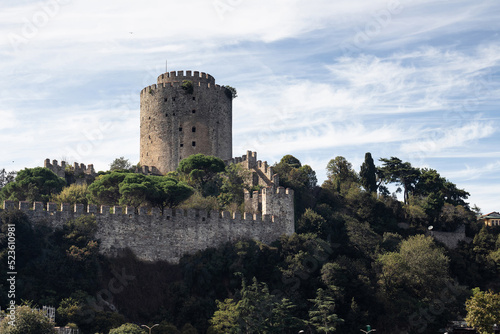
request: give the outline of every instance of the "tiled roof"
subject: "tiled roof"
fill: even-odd
[[[500,219],[500,213],[496,212],[492,212],[487,214],[486,214],[479,217],[479,219]]]

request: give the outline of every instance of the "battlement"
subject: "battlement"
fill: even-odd
[[[2,210],[18,209],[26,214],[34,225],[42,225],[55,229],[60,229],[70,219],[74,219],[83,215],[91,215],[96,218],[97,228],[95,238],[99,240],[99,251],[103,254],[116,257],[128,247],[140,260],[151,261],[162,260],[177,263],[184,254],[190,254],[211,247],[216,247],[224,243],[248,238],[270,243],[278,239],[283,234],[292,234],[294,230],[294,222],[284,217],[268,214],[245,213],[222,211],[223,212],[192,209],[186,210],[170,209],[166,208],[162,212],[156,208],[141,207],[137,210],[129,206],[104,206],[76,204],[75,205],[50,203],[45,205],[41,202],[25,202],[4,201]]]
[[[183,80],[189,80],[193,82],[193,83],[197,82],[201,82],[210,84],[215,85],[215,81],[214,77],[209,74],[203,72],[195,71],[188,70],[184,76],[184,71],[173,71],[162,74],[157,78],[157,84],[165,83],[169,83],[178,82],[182,83]]]
[[[241,156],[230,159],[224,161],[226,165],[237,164],[241,164],[243,168],[248,170],[252,170],[256,172],[256,180],[252,180],[252,185],[262,185],[266,187],[274,185],[274,186],[278,186],[279,182],[279,178],[277,174],[274,174],[273,167],[269,165],[266,161],[257,160],[257,152],[247,151],[246,155]]]
[[[93,164],[86,165],[82,163],[79,164],[75,161],[72,166],[63,161],[62,160],[60,166],[57,160],[52,160],[52,164],[50,159],[45,159],[44,163],[44,167],[49,169],[53,172],[60,177],[65,178],[66,171],[73,172],[75,175],[79,175],[83,174],[95,176],[96,174]]]
[[[155,94],[157,91],[170,88],[180,88],[182,85],[182,81],[176,81],[174,82],[168,82],[155,84],[148,86],[141,90],[140,94],[142,95],[147,93],[151,94]],[[193,85],[196,87],[213,88],[212,89],[223,91],[225,92],[226,88],[217,84],[209,82],[193,82]]]
[[[3,210],[18,209],[23,212],[28,213],[45,213],[49,216],[53,216],[55,212],[83,215],[84,214],[90,214],[95,216],[102,215],[106,216],[111,215],[128,215],[129,217],[138,215],[147,216],[173,221],[177,218],[187,217],[196,218],[200,218],[203,222],[205,218],[211,218],[224,219],[229,221],[236,220],[242,220],[261,222],[274,222],[276,218],[272,215],[266,214],[259,215],[245,212],[242,216],[239,212],[230,213],[229,211],[210,211],[195,209],[176,209],[164,208],[163,213],[157,208],[140,207],[137,211],[131,206],[113,206],[103,205],[99,206],[90,204],[85,207],[83,204],[77,204],[71,205],[66,203],[60,204],[49,202],[45,206],[43,202],[11,201],[4,201],[3,206]]]
[[[136,166],[135,171],[135,173],[140,173],[144,175],[163,175],[158,169],[157,167],[153,166],[147,166],[143,165],[139,167]]]

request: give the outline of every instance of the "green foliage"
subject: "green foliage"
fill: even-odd
[[[9,183],[0,190],[0,200],[27,201],[33,202],[36,201],[48,202],[51,196],[60,192],[66,183],[64,179],[60,178],[47,168],[37,167],[19,171],[14,181]]]
[[[371,192],[376,192],[378,187],[377,188],[376,172],[377,170],[374,164],[373,157],[372,159],[371,153],[367,152],[365,155],[365,160],[361,166],[360,173],[360,180],[361,184],[366,191]]]
[[[213,156],[208,156],[201,154],[196,154],[180,161],[177,171],[190,185],[201,191],[204,196],[213,195],[218,195],[218,191],[220,180],[217,175],[225,170],[225,164],[221,159]]]
[[[411,166],[410,162],[403,162],[399,158],[391,157],[390,159],[382,158],[380,160],[383,164],[383,166],[379,168],[378,173],[380,179],[384,182],[389,183],[393,182],[402,186],[404,195],[404,203],[408,205],[409,194],[414,188],[420,174],[419,170]]]
[[[31,309],[29,306],[16,306],[15,313],[15,326],[9,325],[10,317],[5,317],[0,323],[0,332],[3,334],[55,334],[55,330],[53,329],[53,325],[48,318],[44,316],[42,312]]]
[[[325,219],[320,215],[313,210],[308,207],[305,212],[298,221],[297,226],[297,233],[314,233],[320,236],[325,236],[325,231],[327,231],[326,223],[327,224]]]
[[[244,200],[244,189],[251,190],[245,184],[245,180],[251,177],[250,173],[244,171],[240,164],[232,164],[227,166],[225,172],[221,174],[222,180],[222,184],[220,188],[220,192],[218,198],[219,203],[222,208],[229,209],[233,204],[237,207],[243,204]]]
[[[193,86],[193,82],[189,80],[183,80],[182,85],[181,83],[181,88],[188,94],[192,94],[194,89]]]
[[[90,201],[102,205],[115,205],[117,204],[133,206],[137,208],[142,205],[147,204],[162,209],[166,207],[174,207],[192,195],[193,189],[186,184],[170,177],[162,176],[148,176],[140,174],[117,172],[112,173],[99,176],[88,188]]]
[[[359,180],[357,173],[353,169],[351,163],[341,156],[337,156],[336,158],[330,160],[327,165],[327,175],[328,181],[332,183],[335,189],[340,192],[343,192],[349,189],[353,184],[357,184]]]
[[[61,203],[78,204],[84,204],[86,207],[88,204],[88,187],[86,183],[81,185],[77,184],[71,184],[63,189],[59,194],[52,196],[51,201],[61,204]]]
[[[408,202],[405,206],[395,198],[371,193],[363,166],[359,182],[349,163],[340,157],[333,163],[331,179],[318,188],[315,171],[288,154],[274,167],[281,185],[295,190],[297,233],[267,245],[251,240],[241,240],[184,256],[179,264],[141,262],[127,252],[116,258],[103,258],[98,253],[95,220],[90,216],[66,222],[61,230],[50,231],[41,224],[32,224],[24,213],[16,210],[1,211],[0,256],[0,281],[6,281],[8,224],[16,224],[16,263],[18,268],[17,293],[20,299],[30,299],[41,305],[57,305],[57,325],[77,324],[83,333],[107,333],[127,321],[137,323],[161,323],[151,331],[158,334],[251,332],[256,333],[296,333],[301,329],[311,332],[359,333],[362,324],[369,323],[390,333],[411,332],[434,332],[448,321],[464,314],[467,289],[454,282],[453,277],[469,288],[475,286],[495,288],[500,268],[500,239],[498,229],[477,226],[473,213],[464,204],[467,194],[432,170],[415,169],[417,177],[408,186]],[[209,160],[193,160],[182,170],[163,176],[147,176],[123,171],[104,174],[88,187],[89,199],[98,204],[194,208],[209,210],[242,210],[243,189],[252,190],[243,182],[249,178],[237,164],[225,167],[216,161],[213,169]],[[462,243],[456,250],[444,250],[433,243],[431,238],[420,235],[431,222],[436,229],[451,231],[465,223],[468,234],[474,240],[471,244]],[[403,187],[405,175],[396,177],[400,167],[409,167],[407,172],[414,172],[406,163],[394,161],[390,168],[379,172],[383,186],[390,181]],[[70,186],[51,198],[66,202],[79,202],[85,192]],[[122,287],[118,278],[122,269],[135,278]],[[5,309],[7,289],[0,289],[0,305]],[[247,281],[255,280],[249,286],[234,276],[238,272]],[[411,228],[398,229],[399,222],[407,223]],[[365,164],[368,171],[370,158],[366,156]],[[110,312],[113,306],[120,312]],[[113,290],[110,296],[102,293]]]
[[[144,334],[145,332],[142,328],[135,324],[130,323],[126,323],[117,328],[111,329],[108,334]]]
[[[124,205],[133,206],[137,208],[148,201],[148,199],[157,197],[156,189],[151,178],[142,174],[134,174],[136,173],[126,175],[122,182],[118,185],[120,195],[119,204]]]
[[[110,171],[130,170],[132,167],[132,165],[129,160],[130,159],[126,159],[122,156],[113,160],[113,161],[110,165]]]
[[[4,168],[0,170],[0,190],[6,185],[9,183],[14,181],[16,174],[16,172],[14,171],[7,172]]]
[[[309,300],[313,303],[313,307],[310,309],[309,314],[310,322],[319,333],[332,333],[336,331],[338,324],[343,322],[343,319],[340,319],[335,313],[335,302],[334,298],[328,295],[326,291],[318,288],[316,298]]]
[[[232,98],[233,99],[237,97],[237,91],[234,87],[227,85],[223,87],[227,88],[226,89],[225,93],[228,98]]]
[[[238,301],[231,299],[225,299],[223,302],[217,301],[217,310],[210,321],[213,330],[218,333],[283,333],[285,329],[289,329],[295,327],[301,322],[290,314],[295,306],[288,299],[277,300],[274,295],[270,294],[267,284],[258,282],[254,277],[253,284],[248,287],[243,280],[240,294],[241,296]]]
[[[317,180],[315,171],[308,165],[302,165],[298,159],[290,155],[285,155],[280,161],[279,163],[274,166],[274,173],[279,174],[279,184],[286,188],[290,188],[294,190],[295,216],[298,217],[305,212],[305,209],[314,205],[315,200],[312,192],[316,189]]]
[[[477,329],[482,334],[488,334],[493,333],[493,325],[500,323],[500,294],[496,294],[491,291],[482,291],[478,288],[474,288],[472,291],[474,295],[466,301],[466,305],[467,315],[465,319],[468,325]]]
[[[128,173],[118,172],[113,172],[111,173],[98,176],[94,182],[88,187],[89,196],[89,200],[91,203],[103,205],[113,205],[118,204],[121,196],[119,189],[120,183],[124,180]]]

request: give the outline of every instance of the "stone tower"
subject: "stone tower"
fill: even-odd
[[[142,89],[140,96],[140,162],[142,166],[154,166],[163,174],[175,170],[181,160],[193,154],[201,153],[207,155],[213,155],[224,160],[232,158],[232,96],[230,90],[215,84],[215,80],[211,75],[196,71],[177,72],[173,71],[159,76],[156,84]]]

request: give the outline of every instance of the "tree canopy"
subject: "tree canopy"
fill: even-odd
[[[62,190],[66,183],[64,179],[59,177],[47,168],[37,167],[35,168],[29,168],[19,171],[14,181],[9,183],[0,190],[0,200],[28,201],[32,202],[37,201],[48,202],[51,196],[57,194]]]
[[[5,317],[0,324],[0,332],[3,334],[55,334],[54,326],[46,316],[40,311],[35,310],[26,305],[24,306],[16,306],[15,311],[15,326],[9,325],[10,317]]]
[[[473,294],[466,302],[466,307],[467,315],[465,319],[469,326],[476,328],[480,334],[490,334],[494,333],[493,328],[494,325],[500,324],[500,294],[489,291],[482,291],[478,288],[472,290]]]

